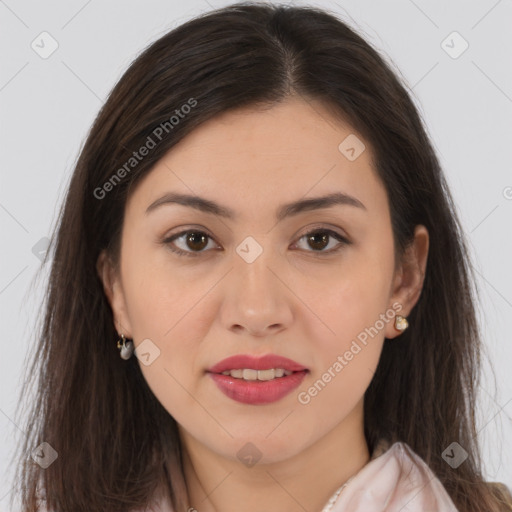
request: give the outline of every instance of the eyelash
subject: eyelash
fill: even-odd
[[[353,243],[338,233],[330,229],[324,228],[317,228],[303,234],[297,241],[299,241],[308,236],[320,233],[328,234],[329,236],[338,240],[339,244],[335,249],[331,249],[328,251],[316,251],[312,250],[307,252],[329,255],[338,252],[342,248]],[[197,257],[206,252],[205,250],[199,251],[187,251],[174,247],[171,242],[187,234],[193,233],[206,235],[209,239],[214,240],[213,238],[205,232],[200,230],[189,229],[175,234],[163,240],[162,243],[168,246],[169,250],[181,256]]]

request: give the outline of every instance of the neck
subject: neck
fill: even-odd
[[[184,467],[189,499],[189,506],[199,512],[239,512],[241,508],[246,512],[257,512],[264,510],[271,512],[304,512],[304,510],[321,510],[335,491],[369,462],[370,456],[364,433],[362,401],[345,419],[327,434],[301,451],[281,460],[266,464],[256,464],[249,468],[235,459],[228,459],[208,448],[189,436],[180,427],[180,435],[182,442]]]

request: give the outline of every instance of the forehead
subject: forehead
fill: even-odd
[[[305,159],[317,162],[321,153],[323,160],[336,161],[340,153],[339,144],[349,135],[355,136],[353,128],[342,119],[334,117],[329,108],[317,100],[304,100],[294,97],[269,107],[248,107],[225,112],[203,123],[173,148],[171,151],[177,159],[181,152],[186,152],[188,157],[202,157],[199,152],[192,154],[194,149],[203,148],[211,156],[226,160],[251,157],[258,159],[268,160],[269,164],[301,161]],[[365,156],[370,159],[369,150]],[[358,139],[362,141],[362,137],[358,135]]]
[[[135,201],[146,207],[160,195],[171,190],[209,197],[248,215],[262,214],[258,209],[275,201],[276,205],[295,200],[301,197],[316,196],[335,191],[357,196],[365,205],[369,202],[381,207],[386,205],[385,192],[373,168],[371,149],[367,142],[344,121],[333,117],[328,107],[317,101],[294,98],[264,109],[252,107],[228,111],[200,125],[177,144],[160,160],[142,181],[134,196]],[[358,153],[347,153],[351,146]]]

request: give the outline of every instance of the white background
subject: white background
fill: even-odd
[[[51,2],[0,0],[0,67],[1,147],[0,224],[1,228],[0,303],[1,325],[0,390],[0,511],[6,511],[12,482],[11,456],[15,442],[24,435],[15,414],[26,352],[38,349],[33,331],[42,295],[42,284],[32,281],[41,263],[31,249],[50,233],[83,139],[106,96],[136,55],[169,30],[200,13],[232,2],[208,0],[126,2],[90,0],[55,0]],[[512,0],[451,1],[397,0],[383,2],[376,0],[311,1],[308,3],[335,11],[393,63],[410,89],[426,123],[453,192],[479,278],[481,327],[484,334],[486,378],[482,382],[478,425],[487,479],[512,485],[512,281],[510,269],[512,257]],[[51,34],[60,46],[48,59],[42,59],[30,46],[43,30]],[[455,60],[447,54],[440,44],[455,30],[469,43],[469,48]],[[495,366],[496,388],[488,364]],[[456,38],[451,46],[462,48]]]

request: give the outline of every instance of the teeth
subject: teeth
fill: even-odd
[[[259,379],[259,377],[260,371],[255,370],[251,369],[244,369],[243,372],[243,379],[246,380],[266,380],[266,378],[264,379]],[[268,374],[268,372],[273,370],[268,370],[264,371],[264,376]]]
[[[233,377],[250,381],[258,380],[262,381],[266,381],[290,375],[294,372],[290,371],[279,368],[277,369],[258,370],[250,369],[239,369],[227,370],[221,373],[224,375],[229,375]]]

